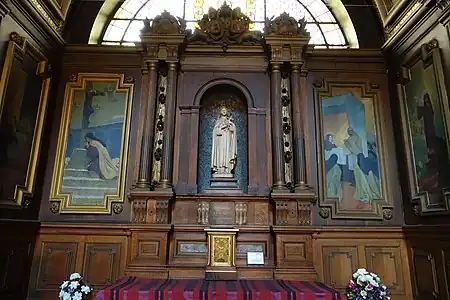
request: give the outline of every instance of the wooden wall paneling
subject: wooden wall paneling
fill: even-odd
[[[273,230],[275,237],[275,255],[276,269],[274,274],[276,279],[301,280],[317,280],[317,273],[315,267],[313,252],[312,231],[297,227],[292,227],[274,226],[272,230]]]
[[[129,240],[129,245],[130,253],[127,259],[127,264],[125,274],[130,275],[157,278],[167,278],[168,274],[168,269],[167,271],[169,249],[170,245],[169,232],[171,229],[171,225],[154,225],[150,227],[143,226],[138,228],[130,228],[131,236]]]
[[[415,299],[421,300],[430,299],[450,299],[449,268],[450,242],[448,240],[448,236],[450,229],[448,225],[434,226],[409,226],[405,229],[405,233],[409,248],[409,256],[411,272],[411,277],[414,295]]]
[[[29,296],[39,299],[53,299],[58,291],[62,281],[66,280],[71,273],[76,272],[83,274],[85,280],[97,291],[105,285],[124,276],[124,272],[127,261],[128,249],[128,236],[126,230],[120,226],[109,225],[105,227],[101,225],[71,224],[58,225],[44,224],[41,228],[35,247],[29,290]]]
[[[39,222],[19,222],[1,221],[0,224],[4,233],[0,238],[0,242],[2,246],[0,249],[0,299],[22,299],[26,298],[32,260],[35,241],[35,237],[38,231]]]
[[[45,295],[45,293],[57,291],[62,281],[66,280],[70,274],[82,269],[83,249],[84,245],[83,238],[78,236],[40,235],[37,240],[34,253],[33,268],[30,283],[31,296],[35,295],[40,296]]]
[[[169,275],[170,278],[203,278],[205,274],[205,267],[207,263],[207,239],[205,231],[204,233],[205,226],[183,226],[174,226],[174,230],[170,244],[169,264],[170,268]]]
[[[346,228],[334,229],[325,228],[314,234],[314,259],[317,271],[319,275],[318,280],[326,283],[342,292],[345,292],[346,286],[354,271],[359,268],[365,268],[377,274],[381,277],[383,283],[389,287],[395,299],[401,299],[408,300],[412,299],[412,289],[409,275],[410,271],[406,245],[401,228],[352,228],[344,227]]]
[[[127,248],[127,237],[123,236],[112,237],[104,236],[90,236],[85,239],[83,263],[83,267],[82,267],[84,279],[89,283],[94,290],[98,290],[123,276],[126,262]]]
[[[436,262],[436,258],[433,254],[434,251],[427,249],[420,249],[413,247],[411,250],[413,268],[413,272],[414,294],[417,299],[439,299],[439,294],[438,274]]]

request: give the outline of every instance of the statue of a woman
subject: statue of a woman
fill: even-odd
[[[211,161],[212,177],[215,178],[232,178],[237,158],[236,156],[237,152],[237,143],[236,126],[231,120],[228,111],[225,107],[222,107],[220,111],[220,117],[216,122],[213,130],[212,153]]]

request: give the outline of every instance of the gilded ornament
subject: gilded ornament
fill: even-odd
[[[386,220],[391,220],[393,217],[393,210],[389,208],[390,209],[383,209],[383,219]]]
[[[262,36],[261,32],[255,31],[250,31],[251,18],[242,13],[239,7],[232,9],[228,4],[224,3],[219,9],[210,8],[207,14],[203,15],[202,19],[198,22],[199,28],[195,29],[194,33],[188,38],[188,42],[223,45],[225,51],[227,45],[232,44],[247,44],[252,45],[261,43]]]
[[[51,202],[50,209],[51,212],[55,214],[57,214],[60,210],[60,202]]]
[[[330,214],[330,209],[325,207],[321,207],[323,208],[320,208],[319,214],[321,218],[322,217],[324,219],[325,219],[329,218]]]
[[[316,80],[313,82],[313,86],[316,88],[322,88],[323,86],[323,80]]]
[[[131,83],[131,84],[135,83],[135,78],[132,76],[127,76],[126,78],[125,76],[124,82],[127,83]]]
[[[55,22],[53,18],[49,15],[44,7],[44,6],[41,5],[38,0],[30,0],[31,3],[42,17],[50,26],[53,29],[59,33],[61,32],[64,26],[64,22],[60,21],[59,22]]]
[[[13,41],[20,46],[22,46],[25,40],[24,37],[23,37],[17,33],[16,32],[12,32],[10,35],[10,40]]]
[[[298,21],[285,12],[277,17],[267,18],[265,23],[265,27],[264,31],[265,35],[276,35],[299,36],[303,36],[308,37],[311,35],[305,30],[306,24],[306,20],[303,18]]]
[[[76,73],[74,73],[69,76],[69,81],[74,82],[76,82],[78,79],[78,74]]]
[[[112,207],[114,213],[117,214],[121,214],[123,210],[123,204],[121,203],[114,203]]]

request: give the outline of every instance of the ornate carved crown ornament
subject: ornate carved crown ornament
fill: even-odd
[[[181,18],[173,16],[166,10],[154,18],[151,24],[149,19],[144,19],[144,26],[141,31],[141,35],[158,35],[181,34],[185,34],[186,30],[186,21]]]
[[[298,21],[287,13],[283,12],[280,16],[277,17],[267,18],[265,23],[264,34],[267,36],[272,35],[276,35],[298,37],[310,37],[310,33],[305,30],[306,24],[306,20],[303,18]]]
[[[199,27],[194,32],[188,39],[188,43],[213,44],[219,44],[225,47],[231,44],[254,45],[262,42],[262,33],[258,31],[250,31],[251,19],[242,13],[239,7],[232,9],[229,5],[224,2],[222,6],[218,9],[210,8],[207,14],[206,13],[198,23]]]
[[[178,56],[178,49],[185,39],[186,35],[186,22],[181,18],[173,16],[169,12],[165,11],[153,19],[152,22],[148,19],[144,19],[144,26],[141,32],[141,45],[144,51],[144,60],[167,60],[176,61]]]

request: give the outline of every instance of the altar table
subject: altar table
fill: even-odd
[[[165,280],[131,277],[125,277],[111,284],[98,292],[96,296],[96,300],[314,300],[318,299],[323,300],[341,300],[340,293],[320,282],[293,281],[283,280],[248,280],[226,281],[206,281],[203,279],[169,279]]]

